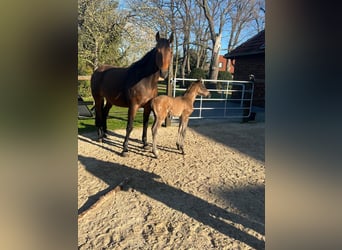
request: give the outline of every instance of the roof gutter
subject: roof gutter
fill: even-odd
[[[231,54],[225,54],[223,57],[227,59],[233,59],[237,57],[252,55],[260,54],[264,54],[266,52],[263,50],[261,51],[250,52],[244,53],[234,53],[230,55]]]

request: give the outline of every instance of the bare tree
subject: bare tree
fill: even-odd
[[[182,30],[183,39],[182,44],[182,50],[183,54],[181,66],[181,74],[182,78],[184,78],[186,73],[186,67],[187,69],[187,73],[189,73],[191,69],[190,70],[189,59],[189,54],[190,32],[190,28],[192,25],[193,18],[191,16],[190,11],[193,4],[192,5],[192,0],[181,0],[176,6],[178,15],[180,19]]]
[[[208,49],[210,49],[208,44],[209,40],[209,27],[207,22],[202,8],[201,8],[197,5],[192,10],[193,16],[197,17],[193,20],[192,31],[196,40],[191,42],[194,45],[196,53],[196,68],[201,68],[203,69],[206,63],[207,57],[207,53]]]
[[[159,31],[161,35],[167,37],[172,31],[174,34],[174,40],[177,44],[177,35],[174,28],[178,25],[175,22],[175,3],[176,1],[172,0],[168,1],[158,0],[128,0],[127,3],[130,9],[129,11],[131,17],[129,21],[135,28],[137,30],[143,31],[149,34],[150,41],[154,42],[154,35],[156,31]],[[131,42],[136,43],[136,40]],[[171,64],[171,70],[173,67]]]
[[[264,12],[262,12],[265,0],[127,0],[127,5],[129,6],[127,23],[125,29],[128,34],[127,42],[122,47],[123,51],[133,51],[133,47],[137,49],[135,55],[144,52],[149,39],[154,42],[153,35],[157,30],[160,31],[162,36],[167,36],[171,31],[174,32],[174,42],[173,46],[175,59],[172,69],[174,69],[172,76],[176,76],[179,68],[182,78],[194,68],[192,67],[203,68],[207,65],[208,57],[210,60],[209,77],[216,80],[218,76],[218,61],[221,48],[223,33],[228,35],[228,39],[224,43],[228,51],[236,47],[246,30],[259,30],[263,29],[264,21]],[[137,44],[140,40],[142,44]]]
[[[236,47],[239,42],[239,39],[242,31],[254,20],[260,21],[259,19],[258,10],[261,3],[265,1],[262,0],[236,0],[233,5],[232,9],[229,13],[229,20],[231,25],[229,39],[227,49],[229,54],[232,49]]]
[[[211,43],[211,55],[209,75],[210,79],[217,79],[218,73],[218,65],[219,53],[221,46],[222,35],[223,31],[227,29],[229,35],[227,47],[228,52],[237,46],[243,30],[245,30],[254,20],[257,25],[257,29],[264,27],[259,24],[263,24],[264,16],[260,15],[260,9],[264,7],[264,0],[197,0],[197,2],[204,11],[205,16],[209,26],[209,31]]]
[[[221,46],[222,34],[224,25],[227,18],[227,14],[231,11],[233,6],[233,2],[228,0],[197,0],[198,4],[203,8],[204,13],[208,23],[209,27],[210,38],[212,43],[212,54],[210,63],[209,76],[210,79],[217,79],[218,75],[218,65],[219,53]]]
[[[254,9],[252,14],[253,16],[254,23],[253,24],[255,25],[255,29],[258,33],[259,32],[265,28],[265,0],[257,0],[256,3],[255,9]]]
[[[127,0],[127,3],[130,8],[131,17],[135,17],[130,20],[130,21],[136,24],[142,29],[147,28],[155,31],[158,30],[161,34],[161,35],[166,37],[169,32],[171,32],[171,24],[172,14],[171,1],[155,0]]]

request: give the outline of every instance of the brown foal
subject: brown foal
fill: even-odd
[[[174,98],[169,96],[163,95],[158,96],[152,100],[151,105],[154,116],[155,117],[152,129],[153,144],[152,151],[156,158],[158,158],[158,154],[156,146],[156,140],[158,129],[167,116],[181,117],[180,118],[177,141],[176,143],[178,151],[179,149],[184,155],[184,140],[189,119],[189,117],[193,111],[193,104],[197,95],[200,95],[206,97],[210,96],[210,92],[206,88],[203,83],[202,78],[190,85],[186,91],[183,96],[179,96]]]

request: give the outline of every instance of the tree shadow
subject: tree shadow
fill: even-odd
[[[265,131],[264,126],[256,123],[242,123],[244,124],[229,121],[205,120],[200,120],[196,121],[192,120],[189,123],[189,127],[195,131],[205,136],[229,147],[234,148],[239,151],[257,160],[264,162],[265,160]],[[223,127],[221,126],[225,126],[224,132],[220,131],[219,127]],[[230,127],[234,127],[231,133],[228,128]],[[212,127],[216,129],[208,129]],[[261,147],[263,150],[259,151]],[[239,131],[240,133],[235,132]]]
[[[265,185],[257,185],[255,186],[249,186],[243,187],[236,189],[221,189],[217,191],[213,191],[217,196],[229,203],[229,206],[235,208],[251,220],[258,221],[261,223],[265,222]],[[248,197],[248,199],[244,199],[243,197]]]
[[[141,170],[134,169],[124,165],[98,160],[92,157],[88,157],[79,155],[78,159],[90,173],[99,178],[110,186],[89,198],[87,202],[78,210],[79,214],[87,210],[100,196],[109,191],[124,178],[130,178],[129,186],[134,189],[160,202],[173,209],[186,214],[196,220],[228,236],[245,243],[250,246],[257,249],[265,249],[265,242],[243,231],[232,225],[232,223],[242,224],[245,227],[252,229],[260,234],[264,235],[265,231],[263,221],[252,220],[230,212],[195,196],[158,181],[159,176],[152,173]],[[239,190],[234,190],[234,194],[242,199],[244,193],[239,194]]]

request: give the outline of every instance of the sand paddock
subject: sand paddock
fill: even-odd
[[[264,123],[237,123],[224,121],[208,122],[195,122],[190,120],[184,145],[186,155],[182,155],[176,148],[177,126],[161,127],[158,132],[159,159],[155,159],[150,149],[145,151],[141,147],[141,128],[136,128],[132,131],[128,157],[120,156],[125,130],[111,131],[107,141],[103,143],[95,142],[96,132],[78,135],[78,211],[84,215],[78,219],[78,241],[79,249],[265,249],[265,174],[264,141]],[[126,178],[130,179],[121,191],[109,193],[104,200],[100,198]],[[152,143],[150,127],[148,133],[148,142]],[[100,203],[96,203],[100,199]]]

